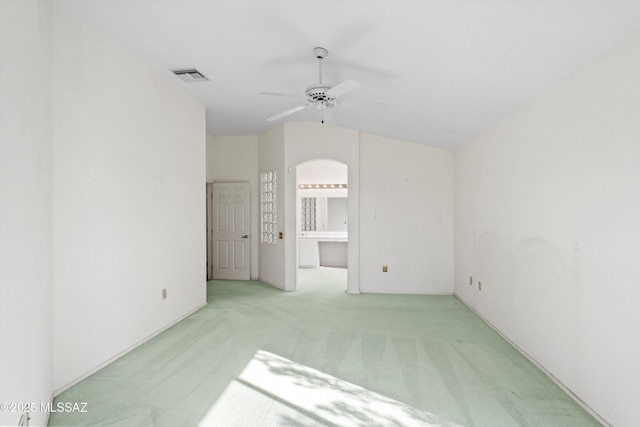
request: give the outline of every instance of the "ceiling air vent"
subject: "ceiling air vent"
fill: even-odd
[[[209,81],[205,76],[195,69],[187,69],[185,70],[176,70],[172,71],[175,75],[185,82],[189,83],[196,82],[205,81]]]

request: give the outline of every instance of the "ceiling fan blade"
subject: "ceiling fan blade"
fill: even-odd
[[[335,102],[341,107],[354,108],[366,108],[370,109],[383,110],[388,108],[388,104],[380,103],[376,102],[356,100],[346,99],[342,99]]]
[[[299,106],[295,107],[283,112],[273,116],[266,119],[266,121],[274,121],[284,117],[290,115],[307,107],[310,105],[314,105],[312,104],[306,104],[308,105]]]
[[[347,80],[333,87],[326,92],[326,96],[330,98],[336,98],[345,94],[353,90],[360,88],[362,85],[361,83],[351,80]]]
[[[292,94],[273,92],[262,92],[258,93],[261,95],[274,96],[286,97],[297,98],[306,99],[305,97],[298,94]]]

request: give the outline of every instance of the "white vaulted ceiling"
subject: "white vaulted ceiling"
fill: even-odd
[[[58,0],[54,1],[207,106],[207,132],[217,136],[258,134],[275,124],[264,119],[301,104],[297,99],[260,95],[264,91],[304,94],[305,87],[317,82],[317,62],[312,53],[313,46],[323,46],[330,52],[324,63],[324,81],[335,84],[351,78],[364,85],[344,97],[388,104],[388,109],[333,108],[326,122],[370,133],[428,145],[452,148],[489,126],[640,30],[640,1],[596,1],[332,1]],[[193,67],[209,78],[208,82],[184,83],[169,71]],[[320,113],[310,107],[283,120],[319,121]]]

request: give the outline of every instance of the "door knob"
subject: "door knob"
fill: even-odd
[[[246,239],[250,236],[246,235],[243,235],[242,238],[244,239]]]

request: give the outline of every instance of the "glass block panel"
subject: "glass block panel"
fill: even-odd
[[[316,197],[302,197],[301,200],[301,225],[302,231],[316,231]]]
[[[264,243],[277,243],[277,219],[276,210],[277,195],[276,191],[277,187],[277,174],[275,170],[262,172],[260,177],[261,187],[261,241]]]

